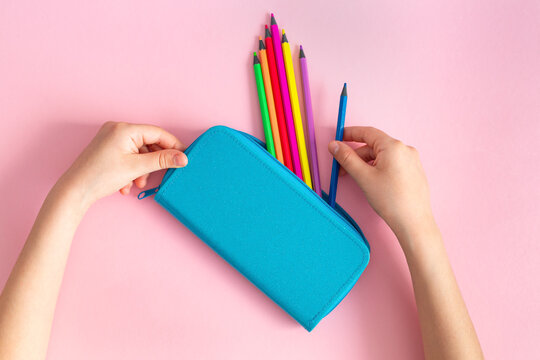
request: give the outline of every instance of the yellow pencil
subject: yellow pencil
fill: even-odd
[[[271,127],[273,136],[276,158],[282,163],[284,163],[283,155],[277,119],[274,100],[273,97],[272,87],[268,65],[266,48],[262,40],[262,37],[259,37],[259,50],[262,72],[264,85],[265,89]]]
[[[302,172],[304,182],[312,189],[312,183],[306,145],[299,103],[292,58],[289,44],[284,30],[283,29],[282,44],[283,55],[285,66],[286,74],[290,96],[290,99],[297,140],[298,149]]]

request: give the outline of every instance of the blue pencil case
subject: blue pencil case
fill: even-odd
[[[223,126],[216,126],[209,129],[194,141],[186,151],[189,161],[187,167],[168,170],[159,187],[140,192],[139,199],[155,194],[155,200],[284,310],[306,329],[310,331],[329,313],[335,308],[351,289],[368,264],[371,249],[360,228],[341,207],[332,208],[301,180],[267,152],[263,143],[251,135]]]

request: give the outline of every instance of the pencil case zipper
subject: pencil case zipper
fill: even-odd
[[[364,240],[365,236],[354,220],[343,210],[339,211],[332,207],[321,197],[306,185],[304,181],[291,172],[291,175],[303,186],[308,187],[311,191],[312,195],[319,199],[321,203],[335,214],[342,218],[350,229],[360,234],[366,246],[370,249],[370,246],[368,242]],[[172,175],[172,169],[169,169],[164,176],[160,185],[156,187],[143,191],[138,194],[138,199],[141,200],[145,198],[156,194],[162,185],[167,182],[168,178]],[[234,130],[243,135],[249,140],[264,150],[266,150],[265,143],[256,137],[248,133],[238,130]],[[264,151],[277,165],[290,172],[291,171],[287,168],[269,153],[270,152]],[[185,154],[189,155],[190,149],[200,140],[200,136],[185,150]],[[338,204],[335,204],[340,208]]]

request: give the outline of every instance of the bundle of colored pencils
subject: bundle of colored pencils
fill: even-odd
[[[265,41],[259,36],[259,57],[254,53],[254,69],[260,105],[267,150],[301,179],[320,196],[322,196],[320,182],[316,143],[306,58],[302,46],[300,46],[299,62],[301,70],[307,133],[304,132],[304,125],[301,114],[293,64],[290,46],[284,30],[280,33],[274,16],[272,13],[270,28],[265,25]],[[309,156],[308,149],[306,144],[309,144]]]

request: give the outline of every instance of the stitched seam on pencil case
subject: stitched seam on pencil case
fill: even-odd
[[[280,176],[275,176],[289,188],[298,196],[325,219],[337,228],[341,232],[355,245],[360,249],[363,250],[361,246],[333,220],[312,204],[309,201],[305,196],[295,189]],[[308,321],[308,325],[312,324],[314,320],[318,318],[329,306],[335,300],[337,296],[349,283],[365,262],[365,252],[362,250],[362,264],[355,268],[351,275],[335,293],[316,315]],[[215,136],[218,132],[226,135],[230,138],[237,144],[245,150],[249,150],[246,146],[228,132],[220,128],[214,129],[213,133],[207,134],[203,140],[207,143],[210,138]],[[178,177],[169,180],[164,188],[162,194],[170,186],[177,181]],[[266,170],[275,175],[275,171],[270,168],[264,161],[262,164]],[[245,152],[257,160],[259,160],[256,156],[249,151]],[[192,151],[189,156],[193,158],[197,154]],[[200,153],[201,143],[196,150]]]

